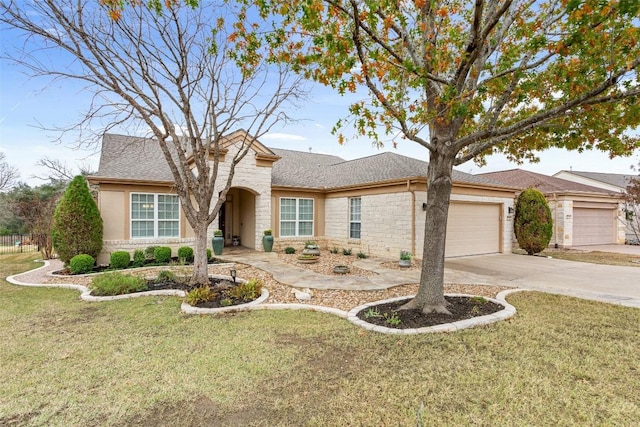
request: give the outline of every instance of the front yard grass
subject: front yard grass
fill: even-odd
[[[92,303],[79,301],[77,292],[71,290],[17,287],[0,280],[0,425],[76,425],[269,426],[418,425],[516,425],[633,425],[640,417],[640,357],[640,310],[534,292],[520,293],[508,297],[519,311],[513,320],[450,334],[399,337],[367,332],[333,315],[295,311],[258,311],[218,316],[189,316],[179,313],[179,298],[149,297],[110,302]],[[0,277],[33,267],[28,261],[34,254],[0,256]]]

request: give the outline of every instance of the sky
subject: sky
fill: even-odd
[[[49,77],[30,78],[20,66],[0,58],[0,151],[5,152],[7,162],[19,169],[22,181],[34,186],[45,183],[34,176],[46,176],[47,170],[35,165],[43,157],[59,160],[77,171],[81,167],[97,171],[100,145],[78,146],[80,140],[77,132],[62,133],[54,129],[66,128],[77,122],[87,110],[91,99],[91,90],[72,80],[51,81]],[[428,151],[416,143],[399,139],[396,148],[390,140],[382,149],[374,148],[366,138],[349,139],[344,145],[338,144],[337,139],[330,131],[339,119],[347,115],[347,109],[353,97],[341,96],[329,88],[309,83],[311,92],[307,101],[301,104],[299,109],[288,111],[298,121],[273,130],[261,139],[262,143],[270,147],[306,151],[336,155],[347,160],[373,155],[388,151],[428,161]],[[480,173],[519,168],[550,175],[562,170],[566,170],[633,174],[631,167],[640,164],[640,151],[636,152],[629,157],[610,159],[606,153],[594,151],[580,153],[557,149],[552,149],[539,154],[540,162],[533,164],[526,162],[520,166],[510,162],[500,154],[487,158],[487,166],[480,168],[471,161],[457,167],[461,171],[469,173]],[[12,37],[12,32],[0,31],[1,58],[21,43]],[[47,59],[55,66],[60,58],[50,54]]]

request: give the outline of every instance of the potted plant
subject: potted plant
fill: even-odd
[[[263,231],[264,235],[262,239],[263,247],[265,252],[270,252],[272,251],[274,239],[272,235],[272,231],[271,229],[267,229]]]
[[[214,230],[214,236],[212,240],[212,245],[213,251],[215,255],[221,255],[224,247],[224,239],[222,231],[218,229]]]
[[[399,263],[400,267],[409,267],[411,266],[412,254],[408,251],[404,251],[404,250],[400,252],[400,258]]]

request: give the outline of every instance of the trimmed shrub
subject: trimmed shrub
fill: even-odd
[[[95,259],[91,255],[85,254],[80,254],[75,256],[70,260],[69,265],[70,270],[74,274],[84,274],[92,271],[93,267],[95,263]]]
[[[189,305],[194,306],[198,304],[204,303],[212,301],[217,298],[218,295],[216,291],[211,290],[210,286],[206,285],[206,286],[196,288],[188,292],[186,296],[185,300]]]
[[[208,261],[211,260],[212,256],[212,250],[209,248],[206,249],[207,259]]]
[[[238,300],[245,301],[251,301],[257,299],[261,294],[263,283],[257,279],[251,277],[246,283],[239,284],[232,288],[228,291],[228,295]]]
[[[144,252],[146,260],[149,261],[154,261],[155,259],[155,248],[156,250],[157,246],[148,246],[145,250]]]
[[[517,199],[514,226],[516,238],[520,247],[530,255],[541,252],[548,247],[550,241],[552,236],[552,229],[553,225],[550,209],[544,196],[541,192],[532,188],[523,191]]]
[[[117,272],[111,272],[94,277],[90,286],[92,290],[92,295],[101,296],[111,296],[143,291],[148,290],[148,287],[145,279],[139,276],[127,275]]]
[[[110,254],[110,267],[114,269],[125,269],[129,266],[130,260],[130,256],[129,252],[123,251],[117,251]]]
[[[160,246],[162,247],[156,247],[154,251],[154,257],[156,262],[159,263],[163,264],[168,263],[171,259],[171,248],[169,247],[164,247]]]
[[[194,258],[194,252],[192,248],[187,246],[184,246],[179,248],[177,253],[178,257],[180,260],[184,260],[184,262],[192,262]]]
[[[53,245],[62,261],[67,265],[74,256],[81,254],[89,254],[95,259],[101,251],[103,244],[103,222],[96,204],[90,193],[88,185],[83,176],[76,176],[67,187],[55,210],[52,226],[52,235]]]
[[[292,247],[289,246],[284,249],[285,254],[294,254],[296,251],[296,249]]]
[[[146,259],[146,257],[144,251],[139,249],[134,250],[133,259],[133,266],[136,267],[140,267],[144,266]]]

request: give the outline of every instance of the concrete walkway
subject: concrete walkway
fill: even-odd
[[[346,290],[382,290],[404,284],[418,283],[421,273],[417,270],[393,270],[382,267],[379,262],[369,259],[363,259],[353,262],[354,266],[377,273],[375,276],[368,277],[350,276],[327,276],[281,261],[275,253],[240,251],[237,252],[224,253],[219,257],[226,261],[232,261],[251,265],[272,274],[276,281],[294,287],[300,288]]]
[[[512,254],[504,254],[447,259],[445,266],[445,283],[457,284],[490,285],[529,289],[640,308],[640,268],[602,265]],[[420,271],[416,269],[408,270],[394,270],[381,267],[379,260],[369,258],[355,261],[352,265],[378,273],[371,277],[339,276],[326,276],[284,262],[278,259],[277,254],[251,251],[230,252],[222,254],[221,259],[252,265],[272,274],[275,280],[293,287],[317,289],[364,290],[380,290],[403,284],[418,283],[420,276]]]

